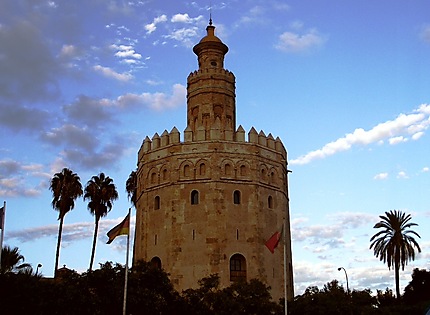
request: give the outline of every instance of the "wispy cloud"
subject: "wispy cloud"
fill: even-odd
[[[398,171],[397,178],[400,179],[408,179],[409,177],[405,171],[400,171],[399,173]]]
[[[0,160],[0,195],[7,197],[17,197],[15,196],[34,197],[40,195],[42,190],[46,188],[47,182],[49,175],[45,173],[41,164],[23,164],[17,161],[9,159]],[[30,177],[34,178],[34,181],[29,180]]]
[[[157,24],[162,23],[167,21],[167,16],[163,14],[164,15],[157,16],[159,17],[154,18],[153,22],[146,25],[144,27],[147,32],[147,34],[150,34],[154,32],[157,28]]]
[[[115,100],[109,100],[110,105],[119,107],[124,108],[139,106],[144,106],[159,111],[164,110],[170,108],[174,108],[185,104],[186,94],[186,87],[180,84],[175,84],[173,87],[171,96],[160,92],[156,93],[126,94],[119,97]]]
[[[47,237],[57,237],[58,233],[58,225],[54,224],[42,226],[24,229],[8,231],[7,236],[7,240],[15,239],[23,243],[32,242],[39,239]],[[94,222],[78,222],[80,223],[64,224],[62,238],[62,245],[65,246],[72,242],[88,239],[93,236],[94,226]],[[105,219],[100,221],[98,237],[100,241],[106,241],[107,239],[106,233],[114,226],[123,220],[123,218],[118,218],[116,219]],[[130,224],[133,229],[135,222],[135,217],[133,216]]]
[[[383,180],[388,178],[388,173],[384,172],[382,173],[380,173],[374,176],[373,179],[378,180]]]
[[[296,165],[300,165],[307,164],[315,160],[322,159],[340,152],[349,150],[356,145],[369,145],[375,143],[383,143],[386,139],[391,144],[396,144],[407,141],[409,139],[415,140],[419,139],[428,128],[430,124],[430,105],[423,104],[409,114],[401,114],[395,119],[381,123],[369,130],[365,130],[361,128],[357,128],[352,132],[340,138],[325,145],[320,149],[308,153],[296,159],[291,160],[289,164]],[[419,133],[419,137],[415,136]]]
[[[300,33],[287,31],[278,36],[278,41],[275,45],[275,48],[281,51],[289,53],[297,53],[306,52],[314,48],[322,46],[327,40],[325,36],[321,35],[316,29],[312,29],[306,32]]]
[[[134,78],[130,73],[120,73],[116,72],[110,68],[108,67],[104,67],[100,65],[97,65],[92,68],[95,70],[95,71],[100,73],[107,77],[112,78],[119,81],[125,82],[130,80]]]

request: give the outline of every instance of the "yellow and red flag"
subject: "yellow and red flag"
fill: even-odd
[[[109,238],[107,244],[110,244],[117,236],[122,235],[127,235],[129,234],[130,220],[130,214],[128,214],[121,223],[120,223],[111,229],[107,234],[107,235]]]

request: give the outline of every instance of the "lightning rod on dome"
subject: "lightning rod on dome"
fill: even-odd
[[[209,25],[212,26],[212,9],[211,0],[210,3],[209,8],[210,14]]]

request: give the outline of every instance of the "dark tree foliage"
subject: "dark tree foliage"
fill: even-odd
[[[224,289],[220,289],[219,275],[212,275],[200,280],[198,289],[189,289],[184,291],[182,295],[187,305],[187,314],[193,315],[194,314],[234,315],[245,314],[249,315],[282,314],[283,309],[281,305],[276,303],[271,300],[270,288],[258,280],[253,279],[248,282],[236,282]]]
[[[8,273],[0,274],[0,315],[17,314],[91,315],[106,314],[122,314],[125,269],[122,265],[108,262],[100,265],[99,269],[80,274],[71,270],[62,270],[55,279],[42,278],[32,273]],[[201,279],[198,288],[185,290],[180,294],[174,290],[167,273],[145,262],[138,262],[129,270],[128,284],[127,314],[212,315],[279,315],[284,314],[283,301],[276,303],[271,300],[270,287],[255,279],[248,282],[236,282],[225,288],[221,288],[219,276],[214,275]],[[350,294],[335,280],[329,282],[320,289],[315,286],[308,287],[303,294],[288,303],[288,315],[346,314],[351,315],[423,315],[430,304],[429,293],[430,271],[415,269],[410,284],[406,287],[403,299],[396,299],[392,290],[378,291],[374,294],[369,290],[353,290]]]
[[[412,281],[406,286],[405,291],[403,297],[405,303],[409,305],[415,305],[423,310],[430,308],[430,271],[423,269],[419,269],[417,268],[413,270],[412,277]]]

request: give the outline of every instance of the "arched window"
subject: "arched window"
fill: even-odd
[[[199,192],[197,190],[193,190],[191,193],[191,204],[194,205],[198,204],[199,202]]]
[[[235,204],[240,204],[241,202],[241,194],[239,190],[235,190],[233,194],[234,205]]]
[[[161,259],[160,258],[155,256],[155,257],[152,258],[150,262],[151,263],[151,267],[155,268],[156,269],[161,269],[162,265],[161,263]]]
[[[266,181],[266,171],[263,167],[263,169],[261,169],[261,179],[264,181]]]
[[[185,165],[184,168],[184,177],[189,177],[190,175],[190,167],[189,165]]]
[[[240,174],[241,176],[245,176],[246,174],[246,166],[245,165],[241,165],[240,168]]]
[[[206,167],[204,163],[201,163],[199,167],[199,175],[205,175],[206,171]]]
[[[227,176],[232,174],[232,168],[230,164],[225,164],[224,168],[225,174],[226,176],[227,174]]]
[[[246,281],[247,274],[246,273],[246,261],[244,256],[240,254],[234,254],[230,259],[230,281],[235,282],[242,281]]]
[[[154,184],[156,183],[156,178],[157,174],[154,172],[152,173],[151,174],[151,183]]]
[[[273,198],[274,197],[270,196],[268,198],[268,208],[271,209],[273,208]]]
[[[162,173],[162,177],[164,181],[168,179],[168,170],[166,169],[164,169]]]
[[[156,210],[160,209],[160,197],[158,196],[156,196],[154,200],[154,209]]]

